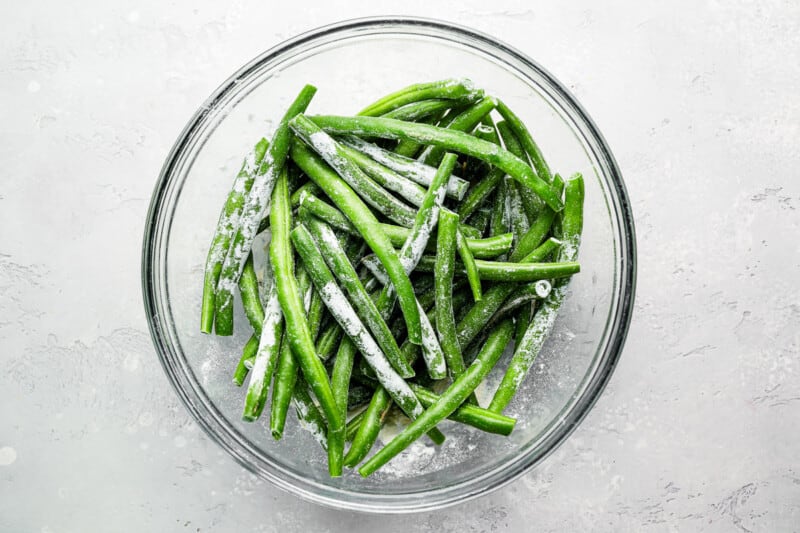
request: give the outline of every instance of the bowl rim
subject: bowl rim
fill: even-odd
[[[247,469],[276,486],[303,499],[332,508],[363,512],[400,514],[433,510],[465,502],[494,491],[514,481],[537,465],[564,442],[584,419],[604,390],[616,367],[629,330],[636,287],[636,243],[632,207],[618,166],[604,137],[583,107],[559,81],[535,61],[513,47],[481,31],[437,19],[403,16],[390,16],[349,19],[318,27],[286,40],[260,54],[235,72],[208,97],[183,128],[165,160],[156,182],[147,214],[142,249],[142,290],[144,306],[152,341],[165,374],[184,405],[207,435]],[[157,294],[160,280],[153,268],[162,239],[169,231],[159,233],[159,214],[169,195],[170,177],[189,141],[216,105],[234,92],[240,80],[264,63],[271,61],[299,46],[337,34],[381,27],[411,32],[415,27],[437,32],[437,37],[465,38],[506,54],[543,78],[576,116],[588,141],[593,139],[595,152],[618,203],[613,211],[616,216],[625,252],[617,258],[622,261],[619,282],[621,295],[615,313],[609,320],[615,327],[610,333],[602,363],[588,380],[583,393],[569,409],[569,420],[538,447],[519,455],[504,465],[501,476],[499,467],[446,488],[382,496],[373,494],[368,502],[339,498],[336,494],[357,494],[302,478],[274,463],[275,473],[258,467],[251,461],[252,447],[221,431],[206,417],[217,409],[202,398],[192,398],[173,367],[174,344],[166,338],[170,332],[163,326]],[[200,413],[201,407],[211,412]]]

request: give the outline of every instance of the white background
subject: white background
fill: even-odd
[[[800,348],[800,213],[800,5],[796,2],[511,2],[502,0],[330,2],[95,2],[17,2],[6,4],[0,24],[0,531],[6,532],[181,531],[455,531],[796,531],[800,522],[800,392],[798,352]],[[505,489],[464,506],[411,517],[378,517],[336,512],[305,503],[255,479],[204,437],[172,392],[151,348],[140,297],[140,244],[149,197],[162,162],[185,122],[215,87],[243,63],[288,37],[340,19],[381,14],[425,15],[472,26],[511,44],[541,63],[569,87],[600,126],[620,164],[633,202],[639,242],[639,282],[635,316],[623,357],[607,391],[575,434],[537,469]]]

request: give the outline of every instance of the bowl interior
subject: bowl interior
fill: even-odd
[[[597,396],[616,358],[627,322],[625,315],[630,304],[632,258],[622,189],[612,176],[615,167],[603,144],[557,84],[512,52],[467,33],[435,25],[394,22],[330,29],[302,38],[277,52],[267,53],[243,69],[212,98],[186,130],[166,166],[153,203],[144,268],[146,300],[150,299],[154,337],[170,378],[189,407],[207,431],[245,465],[283,487],[322,503],[359,509],[405,510],[444,504],[501,484],[538,461],[569,433]],[[450,77],[467,77],[514,109],[531,129],[553,170],[565,175],[581,171],[586,179],[585,229],[580,257],[582,272],[574,278],[554,332],[506,414],[519,418],[511,437],[492,436],[447,421],[441,425],[448,441],[438,448],[423,439],[367,480],[352,472],[336,480],[328,477],[325,455],[310,435],[299,428],[291,413],[283,440],[277,443],[269,436],[265,420],[248,424],[240,420],[244,391],[231,382],[232,371],[251,332],[237,301],[235,336],[224,339],[199,333],[199,313],[205,255],[220,207],[244,155],[261,136],[270,136],[274,123],[304,83],[319,87],[308,113],[352,114],[381,95],[411,83]],[[479,398],[490,398],[499,369],[478,393]]]

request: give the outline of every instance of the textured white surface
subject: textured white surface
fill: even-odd
[[[800,175],[800,5],[796,2],[616,2],[597,7],[594,2],[421,1],[294,4],[199,2],[32,2],[18,3],[0,18],[0,180],[0,531],[333,531],[609,531],[796,531],[800,526],[800,384],[797,355],[800,350]],[[179,403],[157,363],[146,328],[140,297],[140,242],[149,196],[162,162],[184,123],[217,85],[244,62],[287,37],[338,19],[399,12],[443,18],[492,33],[536,59],[569,86],[603,130],[624,172],[635,211],[639,242],[639,281],[636,313],[622,360],[605,394],[576,433],[536,470],[505,489],[461,507],[410,517],[374,517],[331,511],[298,500],[252,477],[204,437]]]

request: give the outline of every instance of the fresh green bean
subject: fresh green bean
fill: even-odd
[[[397,436],[360,467],[359,473],[365,477],[373,473],[388,462],[416,440],[424,433],[449,416],[470,396],[495,365],[512,337],[514,328],[511,320],[505,320],[493,331],[476,359],[462,375],[455,379],[451,386],[420,416],[414,420]]]
[[[411,85],[385,96],[362,110],[358,115],[369,116],[376,116],[385,114],[411,103],[435,98],[469,102],[479,99],[483,96],[483,91],[474,87],[471,81],[465,80],[448,79],[439,81]]]
[[[360,169],[370,178],[386,189],[395,193],[406,202],[413,206],[420,206],[425,193],[425,189],[413,181],[397,173],[385,166],[381,164],[362,152],[345,144],[341,143],[338,146],[344,154],[357,164]]]
[[[326,264],[310,233],[303,225],[298,225],[291,233],[292,240],[297,251],[303,259],[303,264],[328,310],[358,349],[375,373],[378,380],[397,404],[409,417],[414,418],[422,412],[422,407],[404,380],[392,367],[390,363],[358,316],[345,295],[337,285],[334,276]]]
[[[248,258],[245,262],[238,284],[244,310],[247,318],[257,335],[261,335],[261,330],[264,319],[264,312],[260,298],[258,288],[258,282],[253,264],[252,254],[248,254]]]
[[[482,297],[482,292],[481,281],[476,261],[468,247],[465,239],[461,232],[457,230],[456,241],[457,250],[465,269],[467,278],[473,297],[474,301],[480,301]]]
[[[551,231],[556,213],[544,205],[539,214],[527,232],[518,240],[510,257],[511,262],[518,261],[541,243]],[[554,188],[561,193],[564,185],[559,175],[556,175],[553,184]]]
[[[516,419],[502,415],[493,412],[475,405],[464,403],[448,416],[448,418],[457,422],[474,427],[488,433],[497,434],[505,436],[510,435],[514,428],[516,423]],[[416,384],[411,384],[412,389],[426,409],[430,407],[440,399],[440,396],[421,386]]]
[[[516,181],[516,189],[521,198],[524,210],[529,222],[535,220],[539,212],[544,206],[543,202],[529,189]],[[497,129],[507,150],[524,161],[528,161],[528,158],[521,144],[506,121],[501,121],[497,123]]]
[[[422,186],[430,187],[438,167],[428,165],[415,160],[384,149],[355,136],[345,136],[341,139],[343,144],[370,157],[371,159],[416,183]],[[448,180],[446,193],[448,197],[461,201],[470,187],[470,183],[452,174]]]
[[[328,133],[365,135],[383,138],[401,139],[406,138],[437,146],[483,160],[490,164],[501,168],[508,174],[536,192],[546,204],[556,211],[560,211],[563,207],[562,201],[548,183],[536,175],[532,168],[511,153],[487,141],[478,139],[467,133],[450,130],[418,123],[411,123],[397,120],[362,116],[357,117],[325,116],[318,115],[309,118]]]
[[[498,185],[505,176],[505,172],[497,167],[492,168],[484,179],[471,186],[469,191],[460,205],[459,204],[458,213],[462,220],[465,220],[473,214],[496,189]]]
[[[299,137],[336,170],[339,175],[363,200],[377,211],[398,224],[405,226],[412,226],[415,214],[412,208],[398,199],[367,176],[358,165],[345,153],[345,148],[328,135],[320,130],[316,125],[303,115],[299,115],[290,121],[290,125],[295,134]]]
[[[497,110],[510,127],[512,131],[521,143],[532,163],[539,178],[548,183],[552,182],[552,175],[541,151],[533,139],[529,131],[517,115],[512,112],[504,102],[497,100]],[[548,204],[552,208],[557,211],[559,210],[554,205]]]
[[[241,387],[251,368],[257,352],[259,343],[259,339],[254,333],[245,345],[242,354],[234,372],[233,381],[237,386]]]
[[[366,408],[357,414],[352,417],[347,423],[346,428],[346,442],[352,442],[361,425],[366,413]]]
[[[309,386],[302,377],[298,377],[294,390],[292,398],[292,402],[295,408],[296,414],[302,428],[310,432],[325,451],[328,447],[327,426],[326,421],[311,397],[309,393]]]
[[[251,248],[262,218],[265,212],[275,183],[281,171],[286,167],[285,163],[288,151],[291,134],[288,127],[288,121],[294,116],[306,109],[316,91],[315,87],[307,84],[300,92],[279,123],[258,169],[240,216],[240,221],[235,235],[232,239],[223,263],[215,299],[216,314],[215,330],[218,335],[231,335],[233,331],[233,292]]]
[[[495,412],[502,412],[514,396],[552,329],[559,309],[565,297],[568,278],[556,280],[551,292],[534,315],[524,335],[517,345],[508,368],[488,408]],[[562,218],[562,232],[563,244],[559,253],[559,260],[566,262],[576,260],[582,231],[583,218],[584,183],[581,174],[576,174],[569,179],[565,185],[565,208]]]
[[[381,230],[375,217],[367,207],[355,194],[350,187],[314,154],[300,142],[294,142],[292,149],[292,157],[304,171],[319,185],[359,231],[367,244],[380,259],[396,290],[401,309],[406,320],[410,339],[417,344],[421,342],[420,319],[412,284],[386,234]]]
[[[408,121],[415,121],[429,117],[448,110],[453,104],[452,100],[443,99],[431,99],[418,101],[410,103],[383,114],[382,117]]]
[[[283,332],[283,319],[275,285],[271,281],[273,272],[268,260],[265,267],[265,275],[270,281],[266,286],[265,307],[262,313],[263,317],[258,347],[250,374],[250,379],[247,390],[243,415],[243,419],[247,421],[255,421],[260,415],[265,405],[274,370],[277,362],[280,350],[280,343]]]
[[[491,112],[496,107],[496,100],[492,97],[485,97],[460,113],[448,124],[447,129],[456,131],[469,132],[480,122],[482,118]],[[444,149],[440,147],[429,146],[420,157],[425,164],[435,166],[439,164],[444,153]]]
[[[322,257],[336,277],[349,297],[351,303],[360,317],[368,327],[394,369],[404,378],[411,378],[414,374],[413,370],[403,358],[396,341],[377,307],[363,286],[355,269],[350,262],[344,250],[330,227],[312,217],[304,221],[304,227],[309,231],[320,251]]]
[[[270,222],[271,220],[272,238],[270,245],[270,258],[272,262],[279,299],[286,323],[286,337],[307,381],[312,389],[324,412],[328,423],[328,449],[329,471],[332,476],[341,476],[341,464],[344,441],[344,420],[341,416],[332,393],[326,370],[316,354],[293,271],[294,261],[290,239],[291,214],[285,173],[281,173],[272,196]],[[321,298],[325,299],[325,295],[320,293]]]
[[[392,405],[390,396],[383,387],[379,387],[375,392],[365,412],[358,429],[352,439],[351,445],[344,458],[344,465],[353,468],[364,459],[376,441],[382,425],[388,412]]]
[[[346,416],[348,409],[348,398],[351,378],[354,361],[357,351],[355,344],[348,338],[346,337],[340,342],[334,362],[331,378],[333,392],[338,406],[343,416]]]
[[[465,369],[462,353],[458,342],[452,303],[453,295],[452,290],[453,286],[456,243],[459,217],[447,209],[441,209],[439,215],[435,271],[435,320],[436,328],[448,368],[452,377],[458,377]],[[441,379],[445,376],[430,376],[434,379]]]
[[[278,357],[277,368],[274,373],[270,411],[270,431],[274,439],[278,441],[282,438],[289,406],[291,402],[298,377],[298,362],[292,351],[288,337],[288,326],[284,321],[284,332],[281,342],[280,351]],[[302,301],[304,311],[310,304],[310,293],[312,289],[307,273],[301,266],[297,270],[297,298]]]
[[[580,271],[580,265],[576,262],[564,262],[515,263],[495,261],[475,260],[479,278],[488,281],[513,282],[528,282],[543,279],[568,277]],[[429,256],[423,256],[417,266],[417,270],[421,272],[434,272],[435,257]],[[372,273],[377,267],[377,259],[373,256],[367,256],[361,261]],[[455,272],[460,275],[466,275],[466,271],[463,265],[457,265]]]
[[[231,241],[236,232],[241,214],[245,204],[246,196],[250,191],[257,170],[260,165],[269,144],[267,140],[262,138],[248,155],[234,181],[225,203],[221,211],[206,261],[201,311],[201,332],[211,334],[214,321],[216,290],[225,257]]]
[[[331,322],[327,327],[322,330],[316,342],[315,347],[318,356],[321,360],[326,361],[336,352],[343,335],[343,332],[340,326],[335,322]]]

